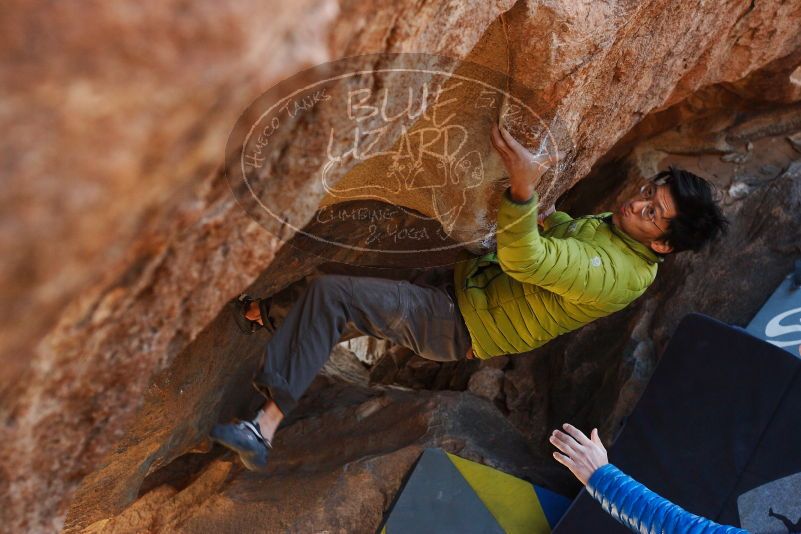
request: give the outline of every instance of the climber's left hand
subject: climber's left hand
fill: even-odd
[[[535,155],[513,137],[504,127],[500,127],[493,121],[491,135],[492,145],[499,154],[509,175],[510,181],[510,193],[515,200],[526,201],[530,199],[542,176],[546,173],[548,169],[559,160],[556,154],[546,153]]]

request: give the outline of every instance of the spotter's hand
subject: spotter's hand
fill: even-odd
[[[557,162],[559,157],[555,154],[547,153],[535,155],[513,137],[504,127],[500,127],[493,122],[490,138],[493,146],[500,156],[509,175],[511,194],[515,200],[524,201],[530,199],[539,181],[549,168]]]
[[[569,424],[563,424],[564,432],[556,429],[550,437],[550,441],[560,452],[553,453],[556,460],[565,466],[585,485],[594,472],[599,468],[609,463],[606,450],[599,437],[597,429],[593,429],[589,438],[581,431]]]

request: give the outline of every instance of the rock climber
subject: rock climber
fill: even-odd
[[[212,439],[237,452],[247,468],[258,471],[265,470],[274,434],[281,420],[291,411],[326,361],[349,321],[361,332],[409,348],[420,356],[440,362],[469,358],[487,359],[496,356],[528,352],[565,333],[622,309],[643,294],[656,277],[657,268],[667,254],[699,249],[725,232],[727,222],[716,201],[713,186],[701,177],[671,166],[642,185],[638,194],[619,204],[614,211],[574,218],[552,207],[538,215],[538,183],[557,158],[552,154],[533,155],[503,127],[493,124],[490,138],[509,175],[509,187],[503,192],[497,219],[497,249],[477,257],[463,249],[454,269],[411,281],[329,274],[312,279],[301,298],[293,304],[281,325],[276,329],[269,314],[270,298],[258,299],[245,295],[231,301],[235,319],[246,334],[263,327],[273,332],[264,352],[263,363],[252,384],[267,398],[255,419],[216,425],[211,432]]]

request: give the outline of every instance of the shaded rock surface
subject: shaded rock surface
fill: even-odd
[[[343,386],[319,378],[275,442],[269,472],[265,475],[251,474],[218,450],[206,455],[188,454],[149,476],[140,489],[138,482],[129,479],[129,491],[141,493],[134,504],[112,519],[101,519],[87,526],[84,532],[137,532],[144,528],[165,531],[198,532],[312,532],[322,528],[334,532],[375,532],[406,476],[425,447],[437,447],[526,478],[539,480],[537,461],[521,434],[489,403],[468,393],[379,391]],[[98,501],[108,503],[108,496],[98,495],[95,502],[85,500],[82,507],[73,508],[67,531],[84,524],[94,516]]]
[[[799,256],[801,201],[798,153],[789,139],[799,133],[799,82],[790,76],[799,65],[801,6],[798,2],[684,2],[538,3],[500,2],[253,4],[223,9],[215,3],[187,9],[179,2],[117,10],[97,2],[90,31],[66,6],[31,13],[20,8],[3,20],[6,63],[2,114],[22,132],[4,140],[3,164],[10,178],[3,204],[0,241],[11,261],[3,264],[4,326],[2,339],[2,522],[11,530],[56,531],[66,523],[69,530],[244,529],[272,513],[284,529],[361,530],[360,516],[374,527],[420,448],[434,444],[567,492],[576,488],[569,474],[551,461],[546,433],[566,419],[586,429],[597,425],[608,443],[642,392],[676,323],[688,311],[700,311],[743,326]],[[342,358],[354,386],[319,386],[318,398],[280,431],[274,469],[287,493],[241,470],[218,450],[204,455],[206,431],[217,421],[251,414],[257,399],[248,381],[259,364],[264,335],[240,336],[222,308],[239,291],[280,295],[279,315],[302,287],[303,276],[339,269],[402,277],[418,265],[327,250],[300,235],[268,233],[241,211],[217,166],[229,125],[251,98],[304,65],[371,51],[422,51],[493,64],[501,52],[508,55],[511,76],[536,90],[543,115],[559,116],[573,147],[555,174],[548,174],[540,189],[545,203],[561,198],[559,207],[575,215],[605,210],[635,191],[641,178],[673,162],[712,179],[725,191],[744,182],[724,203],[734,224],[727,240],[698,255],[670,257],[649,292],[628,308],[528,354],[493,363],[430,364],[397,348],[368,366]],[[288,147],[274,156],[287,171],[285,211],[310,222],[323,197],[295,175],[304,148],[324,146],[323,132],[303,132],[305,146]],[[497,405],[466,393],[382,390],[386,387],[465,390],[476,370],[493,378],[485,391]],[[501,183],[476,199],[469,235],[490,221]],[[321,229],[359,241],[367,229],[346,222]],[[27,30],[47,27],[51,38],[28,50]],[[325,435],[338,442],[335,449],[320,448]],[[434,263],[453,262],[446,253]]]

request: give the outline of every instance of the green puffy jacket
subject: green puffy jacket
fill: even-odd
[[[507,188],[503,194],[497,220],[497,250],[477,257],[463,250],[455,266],[454,277],[458,304],[471,336],[474,355],[481,359],[533,350],[558,336],[622,309],[641,295],[655,279],[658,264],[664,259],[648,247],[629,236],[612,224],[610,212],[573,219],[567,213],[556,211],[543,221],[544,230],[540,233],[537,223],[538,193],[525,203],[513,201]]]

